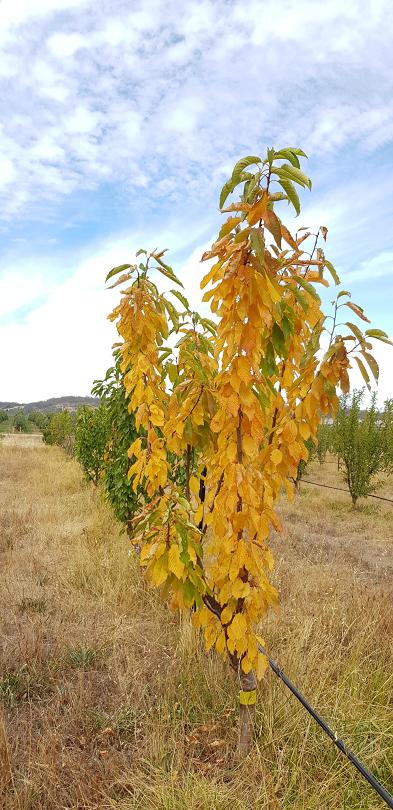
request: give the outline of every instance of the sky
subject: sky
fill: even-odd
[[[393,335],[393,48],[393,5],[390,0],[217,0],[99,0],[1,0],[0,5],[0,329],[0,400],[26,401],[70,394],[86,395],[111,362],[111,346],[117,335],[106,317],[117,299],[116,291],[105,290],[104,277],[113,265],[132,261],[137,248],[168,248],[167,260],[183,281],[192,306],[199,308],[199,282],[206,269],[198,263],[203,250],[212,242],[220,222],[218,195],[238,158],[248,154],[264,154],[267,147],[299,146],[309,155],[306,170],[313,180],[313,191],[301,193],[302,212],[295,224],[329,228],[326,256],[333,262],[353,300],[364,307],[373,325]],[[393,349],[381,344],[374,350],[381,366],[379,400],[393,395]],[[355,373],[352,384],[361,384]]]

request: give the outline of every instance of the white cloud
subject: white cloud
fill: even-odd
[[[100,377],[111,363],[111,345],[117,338],[114,326],[107,321],[107,315],[119,300],[119,289],[105,290],[104,277],[108,269],[133,258],[135,252],[140,245],[148,246],[145,233],[140,232],[128,237],[122,236],[96,250],[93,256],[81,261],[76,271],[62,282],[48,290],[48,284],[42,276],[27,268],[26,275],[7,273],[0,282],[1,317],[34,302],[45,292],[47,298],[18,323],[10,322],[0,325],[0,346],[12,346],[12,351],[2,352],[0,359],[0,377],[3,381],[2,399],[26,401],[70,394],[89,394],[93,380]],[[202,254],[211,244],[211,238],[190,251],[185,258],[174,265],[191,307],[209,318],[210,312],[209,305],[201,302],[203,293],[200,289],[200,281],[210,267],[211,262],[200,263]],[[381,369],[378,397],[380,405],[387,397],[393,397],[392,373],[393,348],[375,341],[373,351]],[[187,247],[189,236],[184,230],[176,237],[169,227],[157,235],[157,245],[173,243],[178,253]],[[350,374],[352,387],[363,387],[364,383],[355,365]],[[176,286],[166,278],[157,274],[155,281],[166,291]],[[169,253],[168,261],[173,261]]]
[[[152,0],[130,6],[121,0],[114,0],[109,10],[88,0],[45,0],[37,4],[27,0],[4,0],[0,7],[0,22],[6,41],[0,60],[0,74],[3,78],[4,129],[0,139],[0,148],[14,166],[13,184],[1,201],[1,215],[9,218],[37,207],[37,201],[54,200],[73,190],[95,187],[103,177],[114,182],[133,182],[135,177],[145,177],[155,194],[176,198],[180,185],[188,185],[193,195],[205,196],[215,180],[217,164],[230,164],[237,155],[270,143],[297,142],[312,153],[332,154],[352,143],[360,143],[365,153],[393,139],[393,55],[391,47],[393,8],[388,0],[327,0],[323,4],[304,0],[245,0],[196,2],[189,0],[180,5],[174,0]],[[57,163],[57,174],[40,171],[47,158]],[[18,95],[10,85],[9,76],[18,73]],[[52,144],[49,158],[40,143]]]
[[[12,162],[8,157],[4,156],[0,156],[0,187],[8,185],[15,177],[16,173],[14,166]]]

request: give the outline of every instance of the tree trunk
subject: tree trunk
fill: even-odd
[[[253,699],[254,695],[249,694],[255,692],[257,684],[255,675],[253,671],[246,674],[240,670],[240,680],[241,686],[239,714],[239,730],[238,753],[239,757],[244,758],[250,751],[252,746],[255,716],[255,702],[244,705],[241,700]]]

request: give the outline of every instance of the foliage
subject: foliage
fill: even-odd
[[[28,420],[34,424],[39,430],[43,431],[47,427],[49,416],[41,411],[31,411],[28,416]]]
[[[336,437],[335,442],[336,449],[343,466],[344,478],[348,486],[354,507],[359,497],[364,497],[374,492],[377,486],[376,477],[378,473],[388,469],[390,465],[386,444],[386,432],[389,424],[390,406],[385,409],[385,414],[382,420],[376,405],[376,393],[372,397],[370,406],[362,416],[361,407],[364,390],[353,392],[351,400],[346,396],[341,399],[334,428]]]
[[[75,417],[68,410],[64,410],[51,415],[47,424],[43,431],[43,437],[45,442],[49,444],[56,444],[62,447],[70,454],[73,452],[74,444]]]
[[[0,410],[0,423],[4,422],[8,420],[8,416],[7,412],[1,409]]]
[[[84,406],[78,410],[76,419],[75,438],[75,454],[77,459],[81,465],[88,480],[97,485],[102,474],[104,462],[105,449],[108,441],[109,425],[108,410],[103,404],[95,408]]]
[[[112,506],[117,517],[131,532],[132,520],[136,508],[137,496],[128,475],[130,464],[128,456],[128,449],[137,437],[134,414],[129,413],[122,377],[119,354],[115,352],[114,357],[114,365],[109,368],[104,379],[95,381],[93,389],[93,394],[100,397],[108,415],[108,429],[107,442],[103,462],[103,483],[107,499]]]
[[[381,418],[381,428],[383,436],[383,440],[385,463],[387,471],[392,472],[393,470],[393,399],[389,399],[385,401],[384,408]]]
[[[327,453],[332,451],[333,446],[332,441],[333,430],[331,425],[328,424],[324,421],[319,425],[317,433],[317,437],[316,454],[318,459],[321,465],[325,461]]]
[[[13,426],[16,431],[21,433],[24,432],[28,432],[29,426],[27,419],[24,413],[20,410],[14,415],[13,420]]]
[[[277,605],[277,594],[268,577],[274,562],[267,542],[272,529],[281,531],[276,506],[283,486],[291,498],[299,463],[308,459],[307,440],[317,441],[318,426],[324,417],[335,413],[338,403],[337,386],[347,393],[349,386],[348,372],[352,356],[377,377],[378,367],[369,352],[371,337],[387,341],[385,333],[370,329],[364,335],[351,323],[347,335],[336,334],[337,313],[345,305],[366,322],[363,310],[348,300],[349,292],[340,292],[335,300],[331,326],[323,313],[315,285],[327,285],[326,270],[338,284],[338,276],[319,243],[328,233],[323,225],[316,235],[302,229],[292,235],[275,212],[276,204],[286,200],[298,214],[300,205],[295,186],[312,187],[309,179],[300,169],[301,150],[292,149],[268,150],[266,160],[252,156],[239,160],[221,195],[220,206],[240,184],[240,198],[224,210],[230,214],[212,248],[202,258],[214,263],[200,285],[210,287],[202,300],[208,301],[217,323],[193,315],[182,292],[161,293],[150,276],[159,272],[182,287],[171,267],[163,261],[164,251],[138,251],[139,263],[113,267],[106,279],[122,274],[113,286],[124,284],[121,301],[109,317],[117,324],[124,387],[139,435],[128,449],[133,462],[129,470],[135,493],[142,483],[148,498],[140,497],[133,540],[142,546],[141,561],[149,581],[171,599],[172,606],[194,608],[193,623],[204,629],[206,645],[227,656],[249,690],[252,679],[245,680],[250,672],[262,677],[268,663],[259,650],[258,624],[270,607]],[[186,466],[190,453],[195,453],[196,474],[185,468],[185,488],[170,478],[170,453]],[[320,339],[325,330],[330,336],[329,348],[320,358]],[[165,344],[173,331],[181,335],[174,350]],[[184,307],[178,312],[170,295]]]

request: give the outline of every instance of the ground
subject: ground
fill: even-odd
[[[0,625],[2,644],[0,658],[0,806],[6,810],[57,810],[71,808],[122,810],[272,810],[379,809],[383,804],[271,671],[259,688],[254,754],[242,764],[235,761],[238,684],[225,663],[212,653],[206,654],[187,616],[173,615],[145,585],[133,553],[97,489],[84,481],[79,466],[56,447],[0,444]],[[295,502],[281,506],[285,529],[282,536],[274,540],[275,578],[281,597],[281,612],[270,616],[262,631],[273,657],[328,722],[387,787],[393,790],[393,504],[368,500],[353,512],[348,495],[304,483]],[[308,473],[308,478],[342,485],[333,460],[320,467],[316,463]],[[377,492],[393,498],[393,485],[385,482]]]

